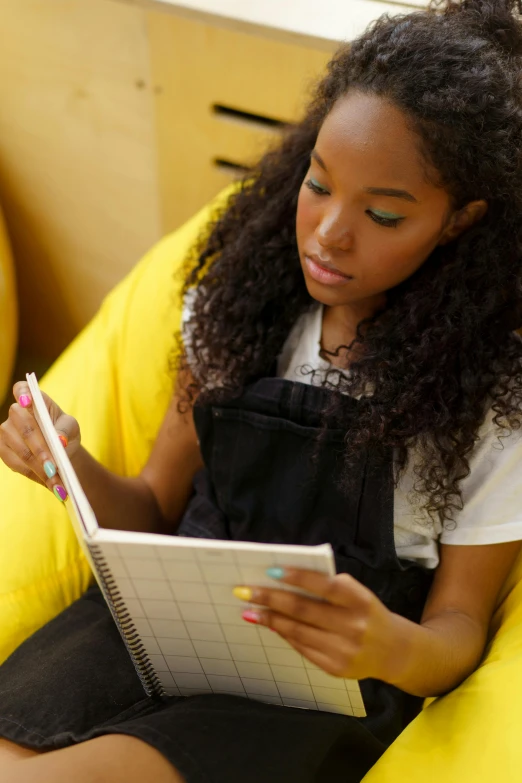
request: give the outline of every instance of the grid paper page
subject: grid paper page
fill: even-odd
[[[248,624],[241,617],[242,611],[250,605],[232,595],[233,586],[245,584],[292,589],[269,578],[264,574],[267,567],[279,565],[295,566],[329,572],[327,557],[310,546],[306,555],[275,552],[270,545],[240,548],[216,547],[217,541],[208,546],[184,546],[158,546],[125,542],[109,543],[95,536],[94,541],[101,550],[122,598],[162,685],[168,695],[189,695],[213,692],[231,694],[279,705],[321,710],[362,717],[366,715],[358,682],[336,677],[325,672],[307,660],[278,635],[267,628]],[[100,531],[122,537],[122,531]]]

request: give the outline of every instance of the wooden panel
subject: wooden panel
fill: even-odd
[[[278,141],[281,133],[277,127],[273,129],[251,121],[239,119],[211,111],[209,116],[205,115],[205,121],[211,129],[212,147],[213,155],[219,159],[227,159],[239,163],[246,163],[253,162],[263,151],[269,143]]]
[[[10,390],[10,383],[17,343],[17,333],[18,321],[16,287],[10,245],[1,209],[0,210],[0,407]]]
[[[213,165],[214,158],[228,158],[237,163],[246,162],[262,152],[266,145],[273,142],[278,129],[214,113],[213,106],[220,105],[281,122],[294,122],[301,116],[310,84],[322,73],[331,54],[246,34],[156,12],[148,14],[153,79],[158,88],[155,95],[161,199],[164,231],[170,231],[188,218],[230,180],[231,176]]]
[[[373,20],[386,13],[390,15],[408,13],[427,5],[428,0],[323,0],[319,3],[315,0],[119,0],[140,7],[155,8],[209,25],[225,27],[238,32],[252,33],[267,39],[329,51],[341,40],[351,40],[360,35]]]
[[[159,236],[159,214],[154,150],[155,140],[145,19],[143,10],[101,0],[0,0],[2,43],[0,50],[0,200],[4,206],[17,266],[21,306],[21,347],[54,358],[93,314],[104,294],[118,281]]]

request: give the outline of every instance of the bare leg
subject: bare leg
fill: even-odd
[[[5,739],[0,738],[0,770],[5,762],[23,759],[38,755],[42,751],[36,751],[16,744]]]
[[[159,751],[138,738],[121,734],[112,734],[103,736],[60,750],[52,751],[25,759],[7,760],[0,758],[0,780],[4,783],[82,783],[146,783],[150,781],[157,783],[185,783],[183,778]]]

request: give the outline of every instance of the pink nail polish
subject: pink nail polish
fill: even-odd
[[[53,492],[57,498],[63,502],[67,499],[67,493],[65,489],[60,485],[56,485],[53,489]]]
[[[31,403],[31,397],[28,395],[23,394],[19,398],[19,402],[20,406],[24,408],[28,407]]]
[[[242,618],[248,622],[255,624],[260,624],[260,616],[257,612],[250,610],[246,610],[242,612]]]

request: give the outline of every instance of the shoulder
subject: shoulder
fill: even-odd
[[[455,516],[456,525],[453,530],[443,530],[440,542],[462,545],[469,544],[499,543],[522,539],[522,483],[520,479],[522,464],[522,427],[515,429],[499,426],[494,420],[496,414],[491,407],[477,433],[478,438],[468,458],[470,473],[460,483],[463,507]]]
[[[495,412],[489,407],[483,423],[478,427],[476,443],[468,456],[469,474],[460,480],[458,486],[463,497],[460,507],[457,498],[452,513],[453,521],[446,520],[442,525],[438,516],[430,515],[423,506],[426,498],[418,493],[415,487],[418,481],[419,455],[414,447],[409,448],[408,463],[394,494],[394,514],[396,529],[396,536],[405,547],[406,557],[419,556],[429,559],[429,568],[438,563],[438,554],[433,545],[437,539],[441,544],[466,545],[480,545],[522,540],[522,483],[520,479],[522,464],[522,429],[505,429],[494,423]]]

